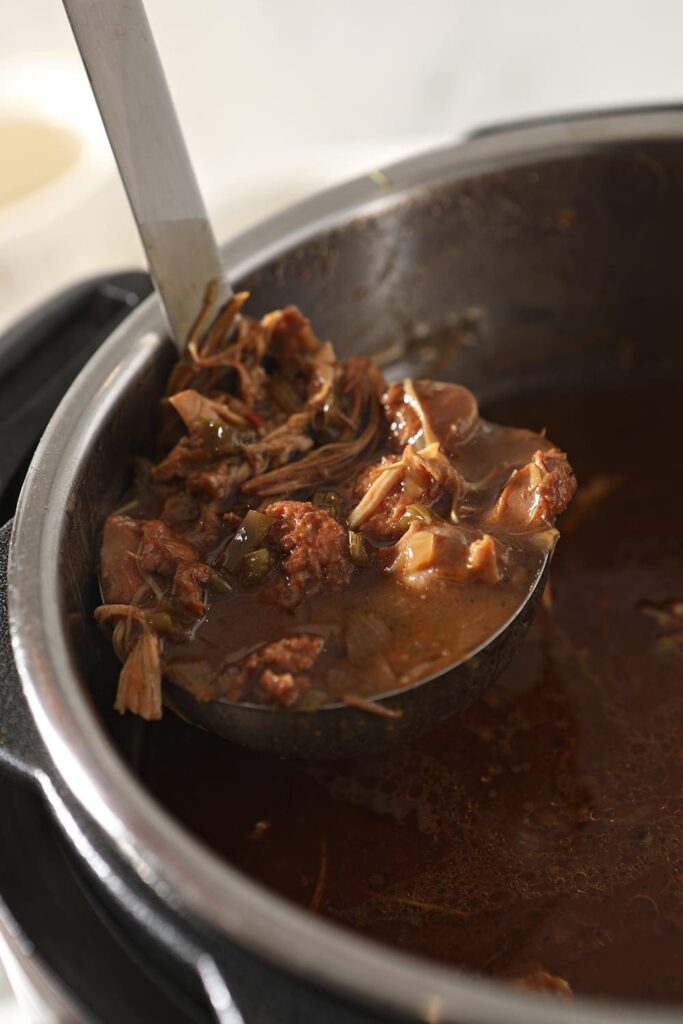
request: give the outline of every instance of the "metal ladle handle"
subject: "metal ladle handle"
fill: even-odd
[[[92,87],[144,247],[150,269],[174,340],[181,351],[201,311],[209,323],[217,311],[232,295],[181,130],[142,0],[63,0]]]

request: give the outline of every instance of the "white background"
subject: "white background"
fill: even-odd
[[[242,0],[147,0],[147,8],[208,204],[223,237],[306,192],[434,142],[456,137],[482,123],[548,112],[683,99],[683,3],[670,0]],[[107,199],[92,208],[87,227],[98,236],[96,246],[72,236],[58,261],[30,272],[19,258],[20,242],[4,235],[0,210],[0,248],[4,242],[14,275],[3,294],[0,274],[0,325],[49,291],[92,270],[141,263],[141,255],[107,150],[102,174],[107,178]],[[77,90],[88,91],[59,0],[0,0],[0,71],[16,60],[37,61],[48,70],[55,59],[74,73]],[[63,227],[46,217],[36,254],[55,243]],[[44,87],[58,96],[61,80],[47,72]],[[0,1019],[8,1024],[14,1011],[0,998]]]
[[[269,0],[147,0],[146,5],[187,135],[202,174],[216,166],[230,168],[270,146],[273,166],[300,146],[453,134],[481,121],[586,106],[679,98],[682,92],[681,31],[683,27],[683,4],[672,0]],[[0,59],[21,49],[56,49],[77,60],[59,0],[3,0]]]
[[[147,7],[208,204],[223,238],[309,191],[442,140],[453,138],[481,123],[547,112],[683,98],[683,3],[678,0],[242,0],[147,0]],[[0,328],[42,295],[90,271],[140,263],[142,259],[109,154],[103,144],[104,168],[111,178],[105,194],[59,226],[45,214],[45,237],[18,238],[5,232],[0,208]],[[59,0],[0,0],[0,116],[2,112],[2,69],[19,54],[29,62],[31,53],[48,70],[42,78],[31,73],[34,88],[74,109],[74,87],[88,101],[85,77]],[[51,71],[54,58],[69,69],[75,82],[68,87]]]

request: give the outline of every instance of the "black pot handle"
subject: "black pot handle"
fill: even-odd
[[[112,331],[151,291],[150,278],[141,272],[128,272],[94,278],[60,293],[26,316],[0,336],[0,435],[4,439],[0,448],[0,523],[7,521],[13,514],[21,483],[33,452],[51,416],[64,393],[87,360]]]

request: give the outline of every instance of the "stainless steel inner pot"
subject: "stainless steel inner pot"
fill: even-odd
[[[475,389],[481,399],[554,381],[568,388],[591,381],[617,386],[623,381],[665,378],[682,370],[683,305],[680,300],[680,240],[683,236],[683,112],[666,109],[573,117],[484,134],[466,143],[422,155],[320,195],[273,218],[224,247],[225,264],[237,287],[251,290],[250,312],[257,314],[293,301],[311,317],[319,334],[332,338],[341,354],[357,351],[378,355],[391,373],[404,370],[457,379]],[[96,598],[95,563],[98,530],[127,483],[132,454],[150,446],[158,397],[173,356],[156,301],[152,297],[117,330],[82,372],[60,405],[32,462],[18,508],[10,555],[10,616],[15,657],[32,714],[65,785],[154,897],[295,975],[304,975],[356,1002],[432,1022],[624,1022],[642,1020],[643,1008],[577,999],[564,1003],[511,990],[500,983],[433,965],[367,941],[296,909],[220,861],[176,824],[143,790],[110,739],[110,686],[89,615]],[[661,1020],[681,1020],[681,1013],[661,1011]]]

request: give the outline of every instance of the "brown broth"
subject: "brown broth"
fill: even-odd
[[[348,692],[367,697],[406,685],[464,657],[501,628],[523,602],[542,564],[539,552],[519,546],[514,550],[515,574],[499,584],[492,585],[476,579],[435,589],[428,595],[409,591],[373,567],[356,571],[349,587],[337,591],[320,593],[291,611],[265,603],[257,589],[243,589],[236,598],[214,597],[208,615],[195,632],[190,643],[170,648],[169,661],[186,658],[185,649],[190,649],[192,658],[218,664],[237,663],[260,645],[302,632],[325,637],[325,646],[309,674],[322,701],[339,700]],[[369,617],[387,629],[386,657],[392,668],[385,676],[379,675],[374,660],[351,667],[343,638],[352,620],[360,630]]]
[[[163,804],[208,845],[256,879],[302,906],[312,906],[347,927],[421,956],[510,979],[540,967],[567,980],[575,992],[663,1001],[683,1000],[683,631],[643,610],[683,596],[682,485],[672,449],[680,436],[683,389],[561,393],[510,401],[484,411],[495,420],[544,428],[571,456],[584,496],[559,524],[563,535],[552,568],[552,605],[540,613],[519,655],[481,702],[416,743],[386,755],[329,765],[288,763],[243,751],[169,717],[147,729],[141,776]]]

